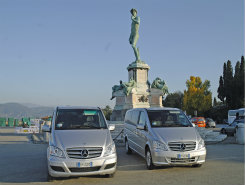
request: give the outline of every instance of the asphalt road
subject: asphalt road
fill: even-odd
[[[232,144],[223,144],[207,145],[207,159],[205,164],[201,168],[185,167],[171,167],[159,168],[150,171],[146,169],[144,160],[136,154],[129,155],[125,154],[124,147],[117,147],[118,159],[118,167],[114,178],[106,178],[99,176],[67,178],[56,180],[52,182],[47,182],[46,149],[47,145],[43,144],[34,144],[29,141],[30,136],[24,135],[16,135],[10,130],[0,128],[0,184],[18,184],[22,183],[39,184],[108,184],[148,184],[166,184],[196,185],[207,184],[222,185],[227,184],[244,185],[244,145]]]

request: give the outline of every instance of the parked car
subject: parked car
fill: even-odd
[[[199,168],[205,161],[206,155],[206,150],[204,141],[183,112],[176,108],[137,108],[126,111],[124,126],[124,136],[127,155],[134,151],[145,158],[147,168],[152,170],[155,166],[172,165],[170,166],[179,165],[191,165]]]
[[[225,127],[221,128],[221,131],[219,131],[223,134],[226,134],[230,136],[234,136],[234,135],[236,132],[237,125],[240,123],[243,123],[244,125],[244,119],[238,119],[234,120],[231,124],[226,125]]]
[[[108,177],[112,177],[116,170],[117,158],[115,145],[109,131],[115,129],[115,125],[108,126],[102,111],[98,108],[92,107],[57,107],[54,113],[51,128],[46,125],[42,126],[42,130],[50,133],[49,145],[47,151],[48,172],[49,178],[58,177],[62,177],[92,175],[107,175]]]
[[[206,118],[205,123],[206,121],[206,127],[209,127],[212,128],[210,127],[215,128],[216,127],[216,123],[213,119],[209,118]]]
[[[191,119],[192,123],[193,123],[199,127],[206,127],[206,125],[205,118],[203,117],[194,117]]]

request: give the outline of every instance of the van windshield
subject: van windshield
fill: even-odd
[[[106,123],[102,114],[100,110],[86,109],[59,109],[57,113],[55,125],[55,129],[57,130],[61,130],[80,129],[106,129],[107,127]]]
[[[182,111],[178,110],[149,110],[147,111],[149,119],[149,120],[151,124],[151,127],[193,127],[189,120],[188,119]]]

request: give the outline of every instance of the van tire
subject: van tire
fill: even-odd
[[[149,148],[147,148],[146,151],[145,157],[147,169],[150,170],[154,169],[155,166],[154,165],[152,161],[152,156]]]
[[[113,174],[106,174],[105,177],[108,178],[113,178],[115,174],[116,173],[111,173]]]
[[[221,130],[221,134],[226,134],[225,129],[222,128]]]
[[[126,153],[128,154],[132,154],[132,151],[130,147],[129,146],[127,139],[126,138],[125,143]]]
[[[199,168],[203,165],[201,164],[196,164],[192,165],[192,167]]]
[[[49,182],[51,182],[56,179],[53,177],[48,173],[47,174],[47,181]]]

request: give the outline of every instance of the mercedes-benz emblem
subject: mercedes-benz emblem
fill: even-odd
[[[88,158],[88,150],[85,149],[81,151],[81,156],[86,158],[87,156]]]
[[[181,144],[180,145],[180,150],[184,151],[186,147],[187,146],[183,143]]]

